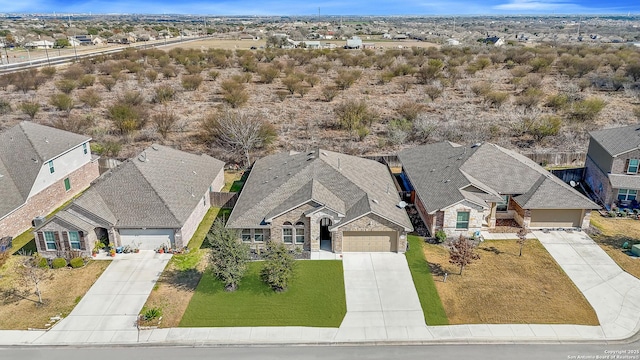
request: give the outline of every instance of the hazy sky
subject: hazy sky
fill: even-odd
[[[228,15],[316,15],[319,7],[322,15],[423,15],[528,14],[613,14],[640,13],[640,0],[488,0],[484,1],[462,0],[447,1],[443,0],[415,0],[393,1],[369,0],[320,0],[316,1],[282,0],[278,1],[272,0],[211,0],[207,1],[197,0],[71,0],[0,0],[0,12],[79,13],[148,13],[161,14],[166,13]]]

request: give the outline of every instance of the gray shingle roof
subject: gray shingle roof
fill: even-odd
[[[591,132],[590,134],[593,140],[597,141],[611,156],[616,156],[629,151],[640,148],[640,124],[635,124],[627,126],[600,130]]]
[[[42,166],[48,161],[90,140],[92,138],[26,121],[24,121],[0,134],[0,200],[0,219],[23,204],[24,204],[29,196],[35,181]]]
[[[640,189],[640,176],[635,175],[613,174],[609,174],[609,179],[613,188],[618,189]]]
[[[280,153],[257,160],[254,165],[227,223],[229,228],[247,228],[265,226],[267,221],[301,204],[311,201],[329,208],[344,216],[338,227],[361,216],[372,213],[382,217],[407,229],[413,229],[405,211],[396,206],[400,200],[391,175],[386,166],[375,161],[324,150],[317,150],[303,153]]]
[[[179,228],[183,226],[195,208],[202,200],[202,196],[224,167],[224,163],[207,155],[195,155],[159,145],[153,145],[141,153],[138,157],[128,160],[113,170],[104,174],[81,196],[70,205],[69,209],[88,212],[87,216],[101,219],[118,228]]]
[[[596,209],[598,206],[529,159],[519,154],[488,142],[478,146],[466,147],[447,142],[443,142],[404,150],[398,154],[404,170],[429,214],[465,200],[486,207],[488,202],[500,201],[499,195],[516,195],[513,199],[526,209],[544,208],[581,209]]]

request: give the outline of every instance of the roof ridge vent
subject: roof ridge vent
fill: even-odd
[[[376,204],[379,204],[379,201],[376,199],[371,199],[372,202]]]
[[[156,151],[160,150],[159,149],[158,145],[154,144],[150,147],[154,150]]]

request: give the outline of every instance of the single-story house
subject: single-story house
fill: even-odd
[[[54,42],[46,40],[36,40],[38,41],[33,41],[29,42],[24,45],[25,48],[36,49],[52,49],[54,45]]]
[[[0,134],[0,238],[17,236],[30,228],[34,219],[45,216],[88,187],[91,182],[99,176],[97,157],[92,157],[90,150],[90,137],[69,132],[28,121],[24,121]]]
[[[143,250],[153,250],[163,246],[181,250],[186,246],[211,205],[210,193],[221,189],[224,184],[224,163],[207,155],[196,155],[159,145],[152,145],[135,158],[127,160],[116,168],[100,176],[89,189],[64,209],[35,229],[36,242],[39,254],[48,257],[59,256],[66,251],[77,250],[88,256],[96,243],[100,241],[113,247],[126,246]]]
[[[298,153],[294,152],[271,155],[258,160],[254,164],[225,227],[238,230],[239,239],[255,248],[262,248],[267,241],[281,242],[289,246],[312,252],[323,250],[339,253],[348,252],[405,252],[407,243],[406,234],[414,229],[400,200],[394,181],[388,167],[375,161],[321,149]]]
[[[585,229],[589,226],[591,210],[600,208],[599,206],[525,156],[491,143],[486,143],[464,146],[449,142],[443,142],[403,150],[398,154],[406,184],[412,193],[412,200],[431,235],[441,229],[451,238],[462,234],[469,237],[479,230],[495,228],[497,219],[513,219],[521,226],[533,229],[546,228],[572,228]]]

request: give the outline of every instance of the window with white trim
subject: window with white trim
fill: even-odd
[[[45,231],[44,234],[45,244],[46,250],[56,250],[55,235],[53,231]]]
[[[254,229],[254,242],[263,242],[264,240],[264,230],[262,229]]]
[[[627,173],[634,174],[638,173],[638,169],[640,164],[640,160],[638,159],[629,159],[629,161],[627,169]]]
[[[53,160],[50,160],[48,163],[50,173],[54,173],[55,172],[54,163],[53,165]]]
[[[619,189],[618,192],[618,200],[623,201],[631,201],[636,200],[638,190],[630,189]]]
[[[80,244],[80,239],[79,232],[74,231],[70,231],[69,233],[68,231],[68,237],[71,249],[81,249]]]
[[[243,242],[250,242],[251,240],[251,229],[242,229],[241,234],[241,238]]]
[[[88,153],[87,144],[88,143],[84,143],[82,144],[83,146],[83,153],[86,154]]]
[[[283,224],[282,235],[283,242],[289,244],[293,243],[293,225],[289,222],[288,221]]]
[[[303,222],[297,222],[295,225],[295,232],[296,230],[295,236],[295,240],[296,244],[304,244],[305,240],[305,227]]]

